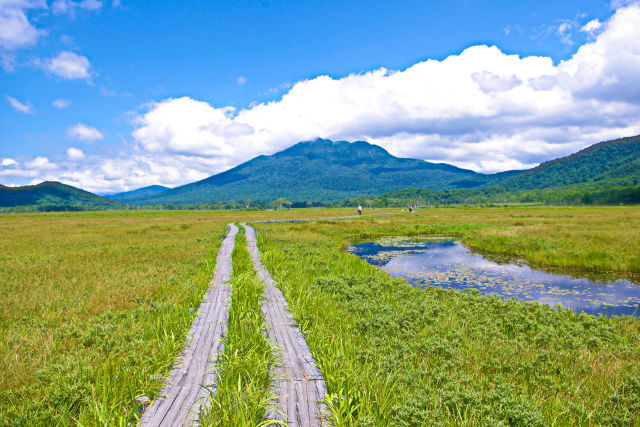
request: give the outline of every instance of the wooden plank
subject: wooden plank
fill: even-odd
[[[323,414],[326,410],[322,402],[327,392],[324,378],[314,359],[308,346],[289,309],[286,299],[267,270],[261,262],[254,229],[243,223],[246,230],[247,246],[259,278],[265,283],[265,294],[263,304],[263,312],[267,325],[268,338],[274,343],[277,350],[277,361],[274,368],[272,385],[276,398],[274,403],[277,409],[266,414],[268,419],[286,422],[290,426],[318,426],[326,424]]]
[[[200,411],[207,402],[205,397],[211,395],[215,396],[216,388],[216,363],[223,351],[223,345],[221,339],[226,332],[231,290],[228,284],[232,272],[231,257],[238,228],[233,224],[229,224],[227,234],[218,253],[215,271],[208,290],[199,308],[188,335],[184,351],[177,361],[158,397],[154,401],[145,411],[141,418],[141,426],[182,426],[194,424]]]

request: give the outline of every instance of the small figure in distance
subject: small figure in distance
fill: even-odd
[[[357,210],[358,208],[358,215],[360,216],[362,213],[362,208],[360,204],[359,203]]]
[[[408,207],[410,215],[412,212],[412,206],[410,202],[409,201]]]

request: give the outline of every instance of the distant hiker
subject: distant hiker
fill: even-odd
[[[362,208],[360,204],[359,203],[357,210],[358,208],[358,215],[360,216],[362,213]]]
[[[410,202],[408,205],[409,212],[411,215],[412,211],[412,206]]]

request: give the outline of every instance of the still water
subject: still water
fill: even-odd
[[[601,282],[565,275],[555,274],[533,269],[526,265],[516,264],[499,264],[472,252],[458,242],[447,240],[418,241],[399,238],[387,238],[358,244],[350,246],[350,252],[365,260],[371,264],[382,268],[393,277],[402,277],[415,286],[425,286],[429,285],[462,290],[473,288],[485,294],[496,294],[504,298],[514,298],[526,301],[535,301],[551,305],[559,304],[575,311],[583,311],[590,314],[619,315],[632,315],[640,317],[640,286],[626,280],[605,281]]]

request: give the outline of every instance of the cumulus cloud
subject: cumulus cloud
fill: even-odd
[[[508,91],[518,86],[523,83],[517,76],[513,75],[505,78],[487,71],[472,73],[471,78],[476,82],[482,91],[486,93]]]
[[[602,28],[602,24],[597,18],[590,21],[581,28],[581,31],[587,33],[592,34],[596,32]]]
[[[55,15],[62,15],[66,14],[70,15],[74,15],[76,11],[80,9],[87,10],[99,10],[102,6],[103,2],[96,0],[85,0],[81,1],[63,0],[57,0],[52,3],[51,10]]]
[[[548,57],[506,54],[494,46],[473,46],[442,60],[424,60],[404,70],[379,69],[338,78],[320,76],[293,84],[280,99],[243,108],[219,107],[188,97],[167,99],[147,105],[133,120],[133,147],[128,154],[112,159],[85,156],[82,167],[73,166],[55,171],[58,179],[96,191],[117,191],[155,183],[173,186],[191,182],[222,171],[260,154],[271,154],[299,141],[320,137],[351,140],[364,139],[382,146],[395,155],[449,163],[483,172],[532,167],[543,161],[572,153],[596,142],[640,133],[640,25],[640,6],[629,6],[618,10],[605,22],[591,41],[581,46],[571,58],[557,63]],[[53,170],[41,176],[52,178]]]
[[[79,160],[83,158],[84,158],[84,154],[82,150],[75,148],[71,147],[67,149],[67,157],[71,160]]]
[[[30,9],[47,8],[46,1],[24,0],[0,0],[0,49],[13,50],[33,46],[44,32],[38,29],[29,21],[26,11]]]
[[[8,102],[15,111],[25,114],[35,114],[35,110],[31,104],[27,103],[23,103],[16,99],[8,95],[5,95],[5,99],[6,98]]]
[[[171,153],[224,159],[231,166],[259,154],[270,154],[298,141],[320,136],[338,139],[364,139],[380,144],[397,155],[447,162],[487,172],[515,168],[531,167],[544,160],[569,153],[601,140],[639,133],[640,93],[640,27],[640,8],[633,6],[617,11],[603,27],[595,40],[582,46],[573,57],[556,65],[547,57],[508,55],[495,46],[474,46],[441,61],[429,60],[418,63],[402,71],[376,70],[339,79],[323,76],[297,83],[279,100],[239,110],[229,107],[216,108],[204,102],[185,97],[166,100],[153,104],[135,120],[134,139],[142,150],[155,153]]]
[[[565,44],[571,45],[575,42],[571,38],[574,26],[574,21],[566,21],[561,23],[556,27],[555,31],[561,42]]]
[[[66,134],[67,138],[73,140],[88,142],[92,142],[96,140],[101,140],[105,137],[99,130],[94,127],[88,126],[79,122],[78,124],[74,126],[67,129]]]
[[[20,164],[17,161],[11,158],[3,158],[1,162],[0,161],[0,166],[4,166],[3,167],[16,165]]]
[[[90,62],[87,58],[70,51],[61,51],[56,57],[48,59],[41,64],[44,69],[52,74],[67,80],[80,79],[86,79],[90,78]]]
[[[56,164],[51,162],[47,157],[38,156],[33,159],[26,162],[25,164],[28,168],[38,170],[53,170],[59,168]]]
[[[72,102],[71,100],[61,98],[59,99],[55,99],[52,103],[53,106],[59,109],[64,109],[70,106]]]

